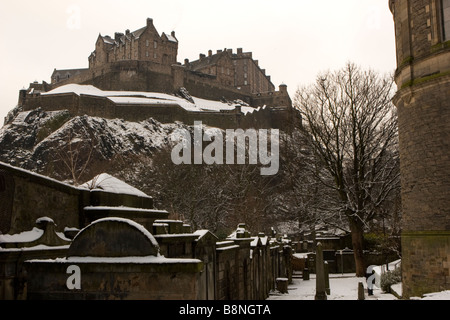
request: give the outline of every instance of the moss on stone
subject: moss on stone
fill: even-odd
[[[445,41],[432,46],[430,50],[432,54],[442,49],[445,49],[450,48],[450,41]]]
[[[71,117],[70,113],[67,111],[63,111],[43,124],[43,125],[39,130],[37,134],[37,143],[38,143],[43,140],[51,134],[57,130],[68,121]]]
[[[410,87],[424,83],[430,81],[435,80],[435,79],[450,75],[450,71],[446,72],[442,72],[436,73],[426,76],[423,77],[410,80],[402,84],[401,89],[408,87]]]
[[[399,65],[399,69],[400,69],[405,66],[410,64],[414,61],[414,57],[412,56],[407,56]]]

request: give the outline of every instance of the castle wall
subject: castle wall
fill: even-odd
[[[200,121],[211,126],[227,129],[233,129],[240,128],[244,129],[251,128],[273,128],[286,129],[293,111],[289,108],[274,109],[270,108],[261,108],[250,113],[244,114],[234,111],[220,112],[210,111],[194,112],[186,110],[175,104],[148,104],[144,105],[138,104],[117,104],[105,97],[92,96],[83,94],[79,96],[74,93],[63,93],[61,94],[47,95],[27,96],[22,107],[24,111],[40,108],[47,111],[68,110],[71,116],[79,116],[86,115],[113,119],[118,118],[127,121],[141,121],[149,118],[153,118],[163,123],[172,123],[175,121],[180,121],[188,125],[193,125],[195,121]]]
[[[193,96],[199,97],[204,99],[217,100],[223,97],[228,100],[234,100],[239,99],[247,103],[251,103],[251,97],[246,93],[233,88],[223,86],[211,83],[211,81],[201,77],[191,74],[187,74],[184,81],[184,86],[189,92]]]
[[[403,218],[402,237],[402,262],[403,296],[407,298],[433,292],[450,289],[450,174],[450,48],[443,38],[442,13],[440,6],[441,1],[429,0],[390,0],[390,7],[394,17],[396,35],[397,67],[395,78],[398,89],[394,102],[398,110],[399,136]]]

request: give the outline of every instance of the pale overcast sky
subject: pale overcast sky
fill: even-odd
[[[88,55],[93,51],[98,34],[114,36],[114,32],[134,31],[146,25],[146,17],[151,17],[159,33],[175,31],[179,41],[178,62],[183,63],[185,58],[196,60],[199,54],[226,48],[243,48],[244,52],[253,51],[253,56],[270,77],[277,88],[281,83],[286,83],[292,97],[298,87],[312,83],[319,72],[342,68],[348,60],[366,68],[371,68],[381,73],[392,73],[396,67],[393,19],[386,0],[232,0],[224,1],[202,0],[167,0],[163,1],[145,0],[70,0],[17,1],[7,0],[0,2],[0,28],[2,32],[0,68],[0,127],[8,111],[17,105],[18,91],[34,81],[49,81],[53,69],[88,68]]]

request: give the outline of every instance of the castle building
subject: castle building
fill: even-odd
[[[266,70],[260,68],[258,60],[254,60],[252,56],[252,52],[243,52],[242,48],[238,48],[237,53],[232,55],[233,62],[235,66],[235,86],[240,89],[250,93],[254,93],[271,92],[275,91],[275,87],[271,81],[271,77],[266,74]]]
[[[228,51],[219,50],[216,54],[212,54],[212,50],[209,50],[208,55],[203,54],[199,54],[199,59],[195,61],[189,62],[189,60],[185,59],[185,66],[188,71],[198,74],[209,75],[216,79],[222,85],[231,87],[234,86],[234,77],[235,71],[234,66]]]
[[[266,93],[275,91],[275,87],[271,81],[271,77],[267,75],[265,69],[260,69],[258,60],[252,59],[252,52],[243,52],[242,48],[237,48],[237,53],[233,53],[233,50],[225,48],[224,50],[218,50],[214,55],[210,49],[208,55],[200,54],[198,60],[191,62],[186,58],[184,66],[189,71],[217,77],[222,85],[233,86],[237,89],[250,94]]]
[[[55,67],[54,71],[51,76],[51,83],[57,83],[61,81],[67,80],[75,76],[79,75],[85,71],[89,70],[85,68],[77,69],[73,69],[57,70]]]
[[[103,90],[128,90],[153,91],[171,93],[178,90],[180,86],[189,87],[202,98],[210,99],[215,98],[240,99],[250,103],[253,95],[265,95],[275,93],[275,87],[265,69],[261,69],[258,60],[254,60],[251,52],[243,52],[242,48],[238,48],[235,54],[232,49],[217,50],[214,54],[210,49],[207,55],[201,53],[198,60],[192,61],[185,59],[183,65],[177,61],[178,47],[179,43],[174,31],[169,34],[164,32],[160,35],[153,23],[153,19],[148,18],[145,26],[135,31],[126,30],[125,33],[115,32],[114,37],[99,34],[95,46],[95,50],[88,56],[89,68],[59,70],[55,69],[51,77],[51,84],[52,88],[72,83],[93,85]],[[187,81],[194,84],[188,86]]]
[[[170,65],[176,63],[178,48],[178,41],[173,30],[170,34],[163,33],[160,35],[154,26],[152,18],[148,18],[145,26],[133,32],[127,29],[124,34],[116,32],[114,37],[99,35],[96,42],[95,49],[89,57],[89,68],[92,69],[108,63],[125,60],[129,60],[150,61],[165,65]]]
[[[420,296],[425,293],[450,290],[450,0],[390,0],[389,4],[395,23],[397,69],[395,73],[395,79],[398,89],[393,101],[398,110],[403,220],[402,245],[402,285],[404,297]]]
[[[277,91],[265,69],[260,68],[258,60],[254,60],[251,52],[243,52],[242,48],[238,48],[235,54],[232,49],[217,50],[214,54],[210,49],[207,55],[201,53],[198,60],[192,61],[185,59],[183,64],[177,62],[178,42],[174,32],[158,34],[152,19],[148,18],[145,26],[135,31],[126,30],[125,33],[115,32],[114,37],[99,34],[93,51],[88,58],[90,68],[54,70],[51,79],[51,83],[34,83],[26,90],[21,90],[19,96],[19,106],[24,110],[31,110],[39,107],[45,110],[58,110],[63,107],[71,110],[71,115],[88,114],[93,116],[118,117],[132,121],[138,121],[150,117],[165,123],[179,121],[191,124],[192,117],[204,121],[210,125],[230,128],[245,127],[268,127],[285,129],[300,121],[300,115],[293,110],[286,84],[279,85]],[[148,92],[155,93],[162,93],[184,98],[190,103],[193,97],[210,101],[208,106],[202,106],[203,113],[186,111],[178,105],[160,104],[160,101],[151,104],[148,99],[139,104],[136,99],[132,99],[134,110],[105,98],[97,96],[95,102],[91,101],[92,95],[79,95],[63,91],[73,84],[96,88],[104,92],[119,91],[124,95],[133,96],[139,95],[146,97]],[[218,100],[237,107],[232,110],[214,110]],[[46,94],[62,87],[66,88],[56,96]],[[242,106],[251,108],[250,112],[242,112]],[[58,100],[68,98],[64,105]],[[71,99],[60,94],[71,94]]]

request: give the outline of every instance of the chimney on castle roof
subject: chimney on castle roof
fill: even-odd
[[[242,48],[237,48],[237,53],[238,55],[242,54],[243,50]]]
[[[226,50],[228,53],[232,53],[232,50],[234,49],[228,49]]]
[[[208,50],[208,56],[211,57],[212,55],[212,50]]]
[[[259,65],[259,61],[258,60],[254,60],[255,64],[258,66]]]
[[[279,91],[282,93],[287,94],[287,85],[283,83],[279,85]]]
[[[175,36],[175,31],[172,31],[171,34],[174,38]]]
[[[153,26],[153,19],[151,18],[147,18],[147,26]]]
[[[119,42],[120,39],[123,35],[123,33],[115,32],[114,39],[116,42]]]
[[[189,63],[189,59],[185,58],[184,61],[185,65],[188,66],[190,62]]]
[[[200,60],[206,57],[205,54],[200,53],[199,56]]]
[[[130,34],[130,30],[128,28],[125,32],[126,35],[129,35]]]
[[[219,49],[218,51],[217,49],[217,52],[218,54],[222,52],[223,51]]]

